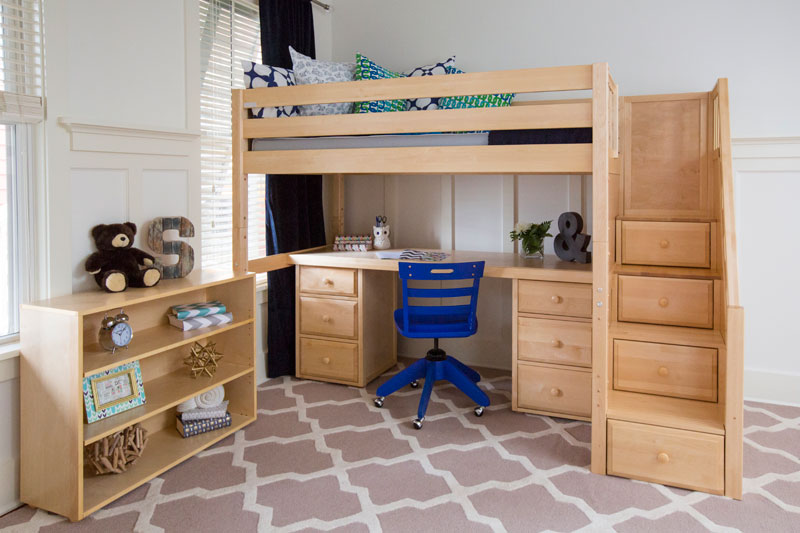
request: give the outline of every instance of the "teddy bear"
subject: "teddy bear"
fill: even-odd
[[[132,247],[137,228],[133,222],[127,222],[123,224],[100,224],[91,229],[91,233],[98,251],[93,253],[87,260],[85,266],[86,271],[93,275],[99,286],[109,292],[115,293],[124,291],[128,286],[135,287],[151,287],[157,284],[161,278],[161,273],[155,265],[155,258],[142,250]]]

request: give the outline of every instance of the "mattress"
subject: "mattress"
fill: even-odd
[[[327,149],[406,147],[449,146],[471,146],[488,144],[489,132],[477,132],[475,133],[442,133],[420,134],[392,134],[345,136],[313,137],[269,138],[253,139],[252,146],[252,151],[289,150]]]

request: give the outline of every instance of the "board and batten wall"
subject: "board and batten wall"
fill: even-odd
[[[477,0],[405,0],[331,0],[332,59],[350,62],[359,51],[386,68],[403,71],[456,55],[456,64],[466,72],[608,62],[623,95],[702,91],[710,90],[718,77],[730,78],[741,295],[746,314],[745,349],[745,393],[748,398],[800,404],[800,359],[793,332],[795,325],[794,303],[800,300],[800,289],[790,276],[800,262],[800,252],[791,243],[796,199],[800,197],[800,106],[796,105],[796,89],[800,84],[800,69],[786,67],[800,45],[795,23],[800,17],[800,3],[772,0],[757,3],[725,0],[660,2],[523,0],[488,2]],[[366,177],[347,177],[347,232],[366,231],[380,210],[389,216],[397,246],[435,247],[509,252],[508,232],[514,223],[513,177],[435,176],[387,177],[375,184]],[[443,342],[445,348],[469,363],[510,369],[510,284],[501,280],[486,280],[482,285],[479,310],[480,332],[472,339]],[[571,209],[580,212],[591,222],[590,180],[578,177],[521,176],[517,178],[517,220],[539,222]],[[400,355],[424,356],[428,342],[400,340]]]

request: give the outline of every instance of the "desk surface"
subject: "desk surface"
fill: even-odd
[[[484,277],[509,278],[586,283],[592,283],[592,265],[560,261],[555,255],[546,255],[543,260],[525,259],[515,253],[502,253],[447,250],[449,257],[440,263],[479,261],[485,261]],[[379,259],[375,251],[365,252],[340,252],[327,251],[290,254],[291,261],[295,264],[300,265],[394,271],[398,270],[398,260]]]

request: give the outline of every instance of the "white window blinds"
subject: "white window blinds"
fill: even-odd
[[[244,87],[241,59],[261,63],[261,53],[258,8],[255,4],[241,0],[200,0],[201,61],[201,190],[202,264],[204,268],[230,268],[232,264],[232,189],[231,124],[231,89]],[[249,179],[249,258],[256,258],[266,255],[265,206],[265,176],[252,174]]]
[[[41,0],[0,0],[0,121],[6,123],[33,123],[41,121],[43,117],[43,78],[42,9]]]

